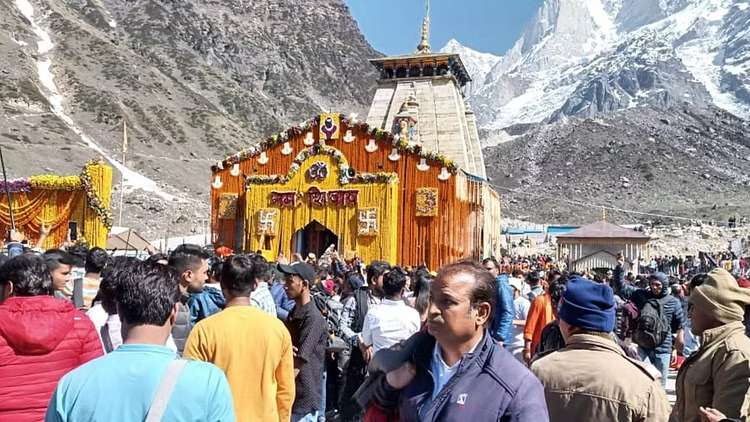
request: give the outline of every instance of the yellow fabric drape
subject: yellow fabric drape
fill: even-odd
[[[58,248],[66,241],[69,221],[79,221],[79,231],[88,242],[89,246],[105,247],[109,231],[101,218],[90,206],[86,193],[80,183],[75,183],[76,176],[58,177],[46,175],[36,176],[36,180],[48,180],[49,184],[37,183],[38,186],[46,186],[50,188],[32,188],[31,192],[13,194],[13,211],[16,228],[27,237],[32,245],[38,241],[42,224],[50,231],[43,248]],[[94,163],[87,166],[93,188],[104,207],[109,210],[110,203],[112,168],[102,163]],[[7,198],[3,196],[0,205],[0,230],[6,234],[11,225]],[[52,189],[58,182],[60,189]],[[78,185],[78,190],[70,190]]]
[[[299,171],[287,184],[251,185],[246,193],[245,250],[261,250],[268,259],[275,260],[281,251],[288,257],[292,254],[292,238],[295,232],[301,229],[314,220],[325,226],[336,234],[343,246],[340,252],[355,251],[366,262],[377,260],[385,260],[395,264],[397,257],[397,239],[398,181],[363,184],[353,183],[340,185],[338,166],[329,155],[318,155],[307,159],[302,165]],[[329,204],[321,208],[310,206],[306,193],[313,186],[321,191],[340,190],[358,190],[358,200],[356,205],[340,206]],[[258,211],[264,208],[279,208],[277,235],[271,238],[269,250],[262,245],[263,237],[256,232],[258,222]],[[379,232],[377,236],[358,236],[358,208],[378,208],[378,220]],[[297,199],[297,206],[293,208],[281,208],[270,203],[270,196],[273,191],[282,192],[296,191],[303,195]],[[307,171],[312,164],[320,161],[327,163],[329,170],[329,176],[321,181],[307,180]]]
[[[67,224],[71,219],[76,203],[81,197],[83,191],[67,191],[41,190],[14,195],[13,205],[14,217],[17,229],[25,235],[30,241],[35,242],[39,239],[41,226],[45,225],[50,232],[44,245],[45,249],[59,246],[66,240],[67,230]],[[4,233],[10,226],[10,217],[6,200],[0,207],[0,222]]]
[[[35,219],[41,211],[43,206],[49,199],[53,192],[51,191],[35,191],[27,193],[17,193],[13,195],[12,207],[16,226],[19,227],[24,226]],[[8,205],[6,196],[0,204],[0,221],[5,227],[9,227],[11,223],[10,218],[10,209]]]
[[[75,191],[71,192],[61,191],[53,191],[53,197],[45,204],[38,220],[49,230],[49,234],[42,246],[46,249],[57,247],[66,241],[68,229],[68,222],[73,220],[73,212],[77,203],[79,203],[83,195],[83,191]],[[33,222],[30,226],[32,230],[38,233],[41,227]]]

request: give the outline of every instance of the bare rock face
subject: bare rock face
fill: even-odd
[[[532,221],[567,223],[587,223],[602,217],[601,205],[645,214],[606,211],[612,220],[623,223],[673,221],[657,215],[675,216],[704,221],[726,221],[731,216],[747,216],[750,211],[750,134],[750,123],[716,108],[675,107],[670,109],[641,108],[616,111],[595,119],[571,118],[556,123],[537,125],[509,142],[484,149],[488,175],[503,199],[504,214],[510,217],[525,217]]]
[[[268,1],[220,0],[0,0],[0,101],[0,141],[5,151],[11,177],[26,176],[52,169],[57,173],[76,174],[88,159],[104,156],[121,163],[122,118],[128,122],[129,150],[124,166],[134,174],[126,176],[126,196],[149,196],[169,207],[194,208],[207,215],[210,163],[324,110],[364,113],[374,91],[376,73],[366,59],[381,56],[365,41],[343,0]],[[191,227],[197,217],[185,212],[188,222],[172,223],[153,210],[139,210],[137,204],[126,204],[125,223],[156,234],[169,224],[172,231]],[[48,35],[53,47],[42,49],[40,32]],[[51,80],[46,81],[40,63],[48,61]],[[112,202],[117,206],[120,198],[115,195]]]

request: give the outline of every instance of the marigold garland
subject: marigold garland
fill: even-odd
[[[288,141],[292,137],[300,135],[317,127],[319,123],[319,115],[312,119],[303,122],[298,126],[290,128],[285,131],[275,134],[263,141],[226,158],[211,167],[213,173],[220,170],[231,166],[242,161],[257,157],[262,152]],[[420,158],[439,162],[442,167],[446,167],[450,173],[456,174],[458,170],[458,166],[451,160],[441,154],[434,152],[423,152],[421,145],[410,145],[404,141],[396,141],[391,133],[379,128],[372,128],[365,122],[358,122],[351,124],[347,117],[341,116],[341,123],[346,125],[350,129],[354,129],[368,134],[372,137],[379,140],[386,140],[392,144],[401,152],[405,152],[417,155]]]
[[[82,189],[81,180],[78,176],[37,175],[36,175],[29,177],[29,184],[31,189],[48,190],[76,191]]]
[[[94,210],[97,215],[101,220],[107,230],[111,230],[113,223],[113,218],[110,209],[103,206],[101,199],[97,195],[95,190],[94,190],[89,171],[90,166],[97,164],[97,161],[89,161],[80,175],[80,180],[88,199],[88,204],[91,209]]]
[[[77,213],[75,218],[82,219],[80,228],[90,236],[94,236],[96,245],[104,246],[106,235],[112,225],[112,219],[110,211],[102,205],[106,202],[99,195],[109,195],[111,169],[100,162],[90,161],[78,176],[37,175],[27,178],[8,181],[7,188],[20,194],[14,198],[13,212],[17,226],[23,226],[26,234],[33,237],[39,236],[40,224],[46,225],[51,232],[45,243],[45,247],[54,247],[63,242],[66,229],[62,224],[72,218],[73,214]],[[6,204],[0,215],[0,225],[9,226],[8,208]],[[92,212],[80,214],[79,204],[89,208]],[[6,186],[0,183],[0,189],[5,190]]]
[[[267,175],[245,176],[245,185],[254,185],[285,184],[295,176],[301,167],[302,163],[307,159],[316,155],[323,154],[331,156],[338,165],[339,171],[339,181],[341,184],[358,183],[389,183],[398,180],[397,174],[393,173],[380,172],[376,173],[360,173],[350,177],[347,175],[349,167],[348,163],[341,152],[334,148],[322,145],[315,145],[301,151],[295,158],[286,175]]]
[[[351,178],[349,182],[358,184],[367,183],[389,183],[394,182],[398,180],[398,175],[395,173],[391,173],[380,172],[376,173],[360,173]]]

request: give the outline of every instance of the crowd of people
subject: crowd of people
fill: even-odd
[[[0,265],[0,420],[31,421],[193,420],[198,421],[525,421],[714,421],[745,418],[750,410],[750,339],[746,333],[750,288],[721,266],[682,281],[656,269],[641,275],[627,272],[623,258],[609,274],[577,274],[558,269],[550,257],[507,257],[449,263],[435,273],[424,267],[405,268],[380,261],[365,263],[351,253],[342,256],[330,249],[320,258],[295,256],[270,263],[259,254],[235,254],[221,258],[196,245],[182,245],[167,255],[154,253],[145,260],[111,255],[99,248],[73,247],[42,252],[16,249]],[[664,391],[670,366],[678,368],[676,404],[671,408]]]
[[[644,258],[639,258],[638,263],[638,269],[641,274],[653,272],[661,272],[675,277],[684,278],[696,273],[705,272],[710,268],[719,267],[725,269],[736,277],[746,277],[750,268],[750,258],[739,256],[732,252],[718,252],[716,253],[700,253],[694,256],[655,256],[648,260]]]

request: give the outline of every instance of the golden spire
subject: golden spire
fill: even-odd
[[[429,41],[430,17],[430,0],[426,0],[426,12],[425,16],[423,20],[421,32],[421,39],[419,44],[417,48],[417,53],[422,54],[427,54],[431,53]]]

